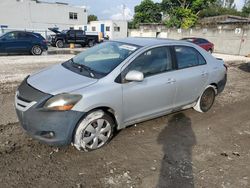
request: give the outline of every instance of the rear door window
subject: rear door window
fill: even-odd
[[[76,31],[76,37],[82,37],[83,35],[83,31],[79,30],[81,31]]]
[[[28,40],[33,39],[36,37],[34,36],[33,35],[28,33],[21,32],[19,33],[18,34],[18,39],[23,40]]]
[[[206,60],[205,59],[201,54],[197,52],[198,57],[199,65],[205,65],[206,64]]]
[[[178,69],[182,69],[206,64],[206,62],[203,56],[195,49],[191,47],[183,46],[176,46],[175,49],[176,58],[177,62]]]
[[[74,38],[75,36],[75,31],[74,30],[70,30],[68,33],[69,37]]]
[[[204,44],[209,43],[206,39],[200,39],[201,43]]]

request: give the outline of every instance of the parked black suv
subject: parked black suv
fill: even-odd
[[[56,28],[50,28],[48,29],[56,34],[57,35],[51,35],[51,39],[50,41],[52,46],[59,47],[57,48],[62,48],[67,44],[73,43],[74,44],[79,44],[83,46],[83,47],[87,45],[90,47],[94,46],[97,43],[101,42],[102,40],[99,34],[97,33],[93,33],[90,35],[85,33],[85,31],[81,30],[66,30],[60,31]]]

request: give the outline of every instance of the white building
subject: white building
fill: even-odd
[[[127,37],[128,33],[128,22],[123,20],[103,20],[99,21],[93,21],[91,22],[87,25],[77,25],[76,24],[75,29],[83,29],[88,32],[102,32],[104,37],[109,37],[110,39],[114,39]]]
[[[50,3],[42,1],[36,0],[0,0],[0,28],[8,28],[34,30],[46,30],[51,27],[58,27],[60,30],[73,28],[76,25],[87,25],[87,11],[85,7],[78,7],[69,5],[65,3]]]

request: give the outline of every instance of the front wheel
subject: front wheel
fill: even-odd
[[[41,55],[43,51],[41,47],[38,45],[36,45],[32,47],[31,51],[32,55]]]
[[[113,118],[106,113],[101,110],[97,110],[99,111],[94,111],[88,114],[79,124],[75,132],[74,141],[74,146],[79,150],[90,151],[98,149],[102,147],[106,144],[112,139],[115,125]]]
[[[205,90],[198,100],[198,101],[194,107],[195,110],[202,113],[206,112],[210,110],[214,102],[216,93],[215,90],[216,89],[212,86],[209,87],[205,89]]]

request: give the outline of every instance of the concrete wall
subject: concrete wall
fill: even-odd
[[[134,37],[154,37],[163,38],[180,39],[186,37],[200,37],[208,39],[210,41],[215,44],[215,52],[228,54],[241,55],[246,55],[250,54],[250,29],[239,29],[235,30],[217,29],[192,29],[186,30],[176,29],[154,30],[149,30],[140,29],[136,30],[129,30],[129,36]]]
[[[8,28],[29,29],[46,29],[50,27],[58,27],[62,30],[67,29],[76,25],[83,25],[87,24],[87,10],[83,7],[76,7],[63,4],[53,3],[38,3],[32,0],[0,0],[0,26],[7,26]],[[73,12],[78,14],[78,20],[71,20],[69,17],[69,12]]]

